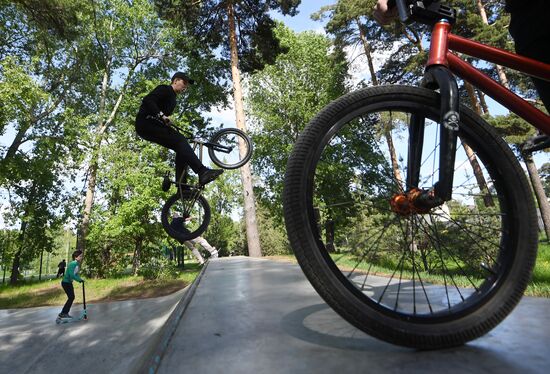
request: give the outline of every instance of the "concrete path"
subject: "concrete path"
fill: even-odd
[[[47,307],[7,310],[0,310],[0,373],[49,373],[135,373],[138,367],[143,366],[143,356],[148,354],[157,343],[156,339],[161,328],[187,290],[181,290],[171,295],[158,298],[94,304],[87,305],[89,320],[80,322],[56,325],[54,321],[61,307]],[[81,309],[81,304],[74,304],[71,310],[72,316],[79,316]]]
[[[317,373],[462,373],[546,373],[550,365],[550,300],[539,298],[524,298],[521,303],[505,321],[485,336],[459,348],[440,351],[417,351],[388,344],[372,338],[351,326],[328,307],[312,288],[297,265],[266,260],[239,257],[214,260],[209,263],[188,306],[164,351],[158,373]]]

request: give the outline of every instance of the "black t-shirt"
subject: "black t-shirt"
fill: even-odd
[[[144,97],[138,113],[137,118],[144,118],[148,115],[157,116],[162,111],[167,116],[172,114],[176,105],[176,94],[171,85],[160,85]]]

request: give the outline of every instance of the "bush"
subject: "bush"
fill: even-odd
[[[143,278],[147,280],[164,279],[170,279],[177,278],[178,274],[177,266],[172,263],[162,256],[161,258],[152,258],[146,263],[141,266],[138,270],[138,275],[143,276]]]
[[[260,240],[262,255],[267,256],[292,254],[284,226],[278,224],[267,209],[260,206],[258,210],[258,225],[260,233]]]

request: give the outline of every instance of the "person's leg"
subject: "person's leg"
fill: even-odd
[[[153,120],[138,120],[136,123],[136,131],[141,138],[158,144],[168,148],[176,152],[176,180],[179,180],[182,173],[186,165],[189,165],[196,174],[200,174],[206,168],[198,158],[184,136],[169,126],[163,125]]]
[[[70,309],[75,298],[73,283],[60,282],[68,298],[63,308],[61,313],[64,314],[69,314]]]
[[[201,265],[205,262],[204,259],[198,250],[192,243],[191,241],[185,241],[184,244],[191,250],[193,254],[197,259]]]
[[[201,236],[200,236],[195,239],[193,239],[193,243],[201,245],[204,248],[209,252],[213,258],[217,258],[218,256],[218,252],[215,247],[213,247],[208,243],[206,239]]]
[[[550,64],[550,48],[546,48],[550,40],[550,24],[547,19],[550,9],[550,1],[541,0],[526,3],[521,7],[511,13],[511,19],[509,31],[514,39],[516,51],[518,54],[538,60]],[[549,113],[550,111],[550,82],[535,78],[532,79],[541,99]]]

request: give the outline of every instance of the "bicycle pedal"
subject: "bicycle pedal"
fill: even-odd
[[[522,147],[522,152],[528,153],[532,153],[536,151],[542,150],[550,147],[550,136],[546,135],[539,135],[534,137],[527,140]]]
[[[162,188],[162,191],[167,192],[170,188],[171,182],[168,176],[164,176],[161,188]]]

